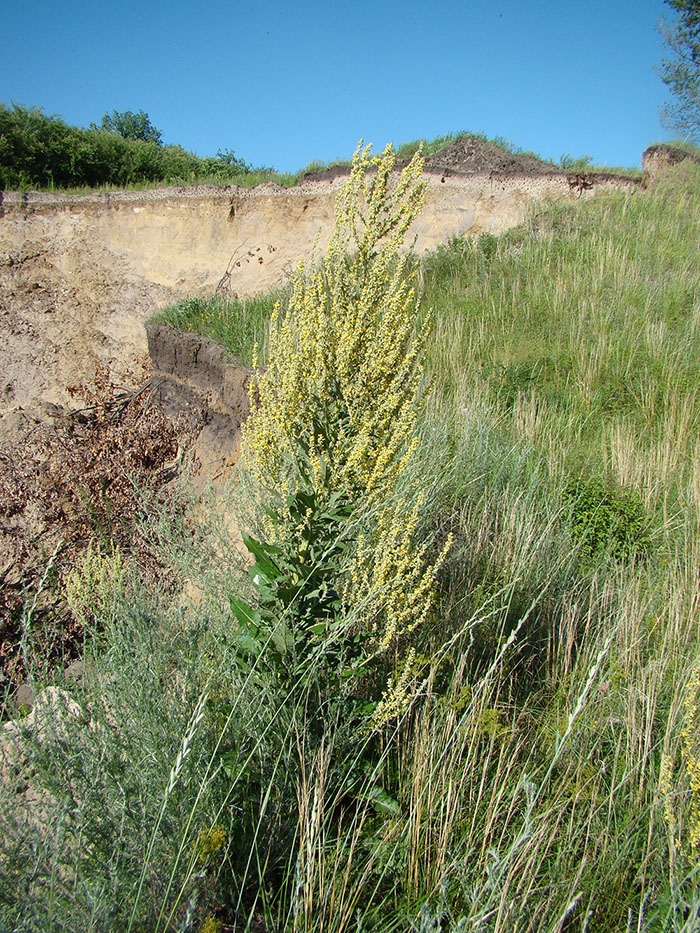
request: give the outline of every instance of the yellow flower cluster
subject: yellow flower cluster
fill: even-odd
[[[417,393],[421,376],[419,360],[425,335],[415,333],[415,296],[400,247],[423,202],[422,163],[419,153],[404,170],[392,191],[390,180],[396,157],[390,145],[379,158],[370,156],[370,148],[357,148],[350,176],[337,201],[334,232],[322,267],[308,274],[302,263],[296,271],[289,311],[283,319],[278,308],[272,318],[268,369],[257,384],[259,405],[245,427],[244,448],[245,458],[260,480],[290,493],[286,464],[298,438],[305,438],[318,480],[323,469],[331,474],[323,479],[329,488],[346,489],[351,496],[381,496],[401,469],[399,457],[415,427]]]
[[[423,161],[419,152],[396,178],[394,149],[388,145],[379,157],[360,144],[354,156],[350,175],[337,200],[334,230],[323,265],[309,272],[302,263],[296,271],[288,313],[276,308],[272,318],[268,370],[258,379],[256,407],[244,428],[243,448],[244,460],[263,488],[285,497],[297,492],[301,478],[294,465],[301,441],[314,488],[320,494],[342,493],[346,500],[374,515],[372,534],[358,541],[345,597],[362,614],[364,630],[372,633],[371,652],[381,653],[424,620],[434,601],[436,575],[450,545],[429,565],[426,546],[416,547],[415,538],[422,501],[408,478],[408,467],[416,451],[416,426],[426,330],[416,328],[416,301],[409,261],[400,250],[424,202]],[[295,529],[270,517],[264,529],[271,543],[294,546]],[[383,716],[400,707],[399,693],[408,686],[401,676],[382,702]],[[403,499],[396,494],[399,488],[406,489]]]
[[[411,632],[424,621],[433,605],[437,572],[444,561],[452,542],[450,538],[432,565],[426,566],[427,543],[416,548],[413,541],[422,502],[420,497],[408,511],[404,502],[385,504],[377,518],[376,529],[371,541],[359,539],[355,564],[351,571],[353,583],[352,594],[356,603],[363,606],[366,623],[375,636],[374,650],[378,653],[385,651],[396,639]]]
[[[411,699],[411,687],[416,675],[416,657],[415,650],[410,648],[404,659],[399,673],[392,678],[386,691],[382,692],[382,697],[375,708],[370,721],[372,728],[380,729],[387,723],[400,717],[408,707]]]
[[[219,824],[215,824],[210,827],[201,830],[194,844],[194,848],[198,859],[201,863],[207,862],[210,857],[223,848],[226,841],[226,833],[224,828]]]
[[[200,933],[220,933],[223,929],[223,924],[221,921],[210,916],[207,916],[204,921],[200,929]]]
[[[696,668],[691,677],[687,690],[685,702],[685,720],[682,730],[682,757],[689,788],[689,807],[687,817],[687,833],[689,845],[693,856],[697,856],[700,844],[700,718],[698,705],[700,694],[700,668]]]
[[[683,812],[682,819],[679,819],[678,807],[680,798],[679,789],[675,784],[673,763],[669,757],[665,759],[662,766],[660,781],[660,787],[664,802],[664,814],[669,830],[673,849],[688,860],[695,862],[700,851],[700,668],[697,665],[691,676],[686,690],[684,723],[681,732],[681,757],[686,787],[685,804],[682,808]]]
[[[76,620],[82,625],[86,625],[92,616],[105,612],[121,590],[124,582],[126,570],[119,548],[114,548],[111,554],[104,555],[90,545],[67,576],[65,583],[65,593],[68,604]]]

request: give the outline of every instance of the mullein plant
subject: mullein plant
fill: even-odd
[[[255,607],[234,598],[231,604],[245,637],[266,645],[284,679],[297,678],[301,670],[328,668],[329,660],[354,658],[356,669],[363,669],[398,645],[428,616],[435,599],[436,575],[450,545],[431,555],[429,540],[420,540],[420,514],[424,503],[410,467],[416,455],[423,358],[427,329],[416,327],[416,299],[409,257],[400,251],[424,202],[423,161],[419,151],[396,178],[394,151],[389,144],[378,157],[361,144],[354,154],[350,175],[337,199],[334,230],[324,261],[316,268],[297,267],[287,313],[277,307],[272,315],[267,370],[257,379],[254,410],[245,426],[243,440],[244,463],[253,478],[264,513],[262,541],[246,536],[245,541],[255,560],[250,572],[259,596]],[[375,726],[401,711],[409,694],[414,651],[407,650],[375,711]]]
[[[661,769],[660,784],[668,833],[669,857],[669,889],[666,897],[662,897],[659,910],[660,928],[686,933],[697,929],[700,921],[700,718],[700,666],[695,665],[685,690],[683,720],[680,735],[679,763],[671,756],[664,757]]]

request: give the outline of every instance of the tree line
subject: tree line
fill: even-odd
[[[659,24],[659,29],[671,57],[663,58],[659,73],[673,97],[673,101],[662,108],[661,117],[664,125],[681,133],[689,139],[700,142],[700,0],[664,0],[675,14],[673,21],[662,18]]]
[[[189,182],[204,177],[223,179],[253,171],[252,167],[237,157],[232,150],[220,151],[213,157],[199,157],[178,145],[163,145],[161,131],[156,129],[143,111],[106,113],[99,124],[84,128],[69,125],[61,117],[45,114],[41,108],[0,103],[0,189],[91,187],[107,185],[123,186],[145,182]]]

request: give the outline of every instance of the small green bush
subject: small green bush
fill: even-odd
[[[569,482],[564,489],[564,500],[570,510],[569,521],[572,535],[587,555],[592,556],[607,550],[616,558],[635,555],[644,555],[650,548],[649,518],[637,491],[615,488],[597,477],[587,480],[577,479]]]

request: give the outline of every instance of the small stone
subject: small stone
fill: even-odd
[[[33,688],[28,683],[24,683],[19,686],[15,698],[16,703],[20,707],[26,707],[31,708],[34,706],[35,698],[35,694]]]
[[[79,659],[72,662],[64,671],[64,677],[67,681],[78,682],[82,679],[84,671],[84,662]]]

